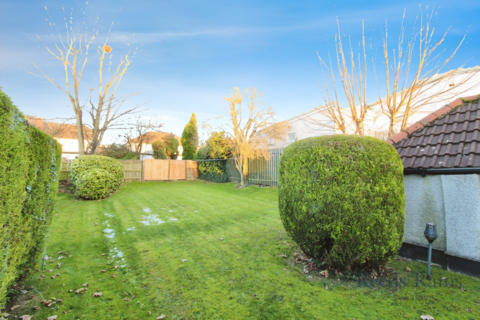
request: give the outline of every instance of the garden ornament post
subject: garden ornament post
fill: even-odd
[[[438,238],[437,230],[436,229],[436,225],[432,223],[427,223],[425,228],[424,235],[428,241],[429,242],[428,261],[428,267],[426,280],[430,280],[431,266],[432,247],[432,243]]]

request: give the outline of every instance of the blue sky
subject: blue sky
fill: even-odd
[[[52,48],[59,42],[58,34],[66,35],[64,20],[73,16],[74,28],[83,32],[88,28],[89,35],[94,28],[100,33],[89,51],[89,58],[81,85],[84,99],[89,88],[98,86],[98,55],[95,48],[104,41],[113,22],[108,44],[113,48],[113,65],[124,54],[137,48],[132,68],[122,81],[116,93],[127,94],[141,91],[140,95],[128,98],[125,107],[146,103],[144,116],[158,115],[164,124],[164,130],[180,135],[192,112],[196,112],[199,122],[223,113],[225,102],[223,98],[234,86],[243,89],[253,87],[264,93],[262,101],[276,111],[278,121],[317,107],[323,100],[317,81],[323,82],[316,52],[324,57],[335,52],[334,36],[337,31],[336,18],[340,21],[342,36],[351,37],[353,46],[357,48],[360,40],[362,20],[365,20],[365,30],[370,58],[377,55],[377,67],[382,75],[384,67],[381,62],[382,31],[387,20],[393,47],[397,38],[404,9],[407,13],[404,22],[407,39],[412,33],[420,4],[425,15],[427,5],[436,12],[434,20],[436,39],[449,29],[445,43],[441,47],[445,55],[451,53],[466,32],[466,41],[444,71],[464,65],[468,66],[480,65],[480,20],[480,1],[440,1],[430,2],[408,1],[219,1],[96,1],[13,1],[5,0],[0,3],[0,85],[24,113],[48,118],[73,115],[66,95],[46,80],[28,73],[38,73],[32,62],[63,85],[64,76],[61,64],[46,51],[45,46]],[[369,74],[368,101],[375,101],[378,96],[373,74]],[[115,134],[111,133],[105,142],[111,142]],[[373,71],[372,62],[368,61],[369,72]]]

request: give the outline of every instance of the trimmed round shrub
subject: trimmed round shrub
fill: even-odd
[[[98,168],[93,168],[87,171],[84,171],[80,174],[76,188],[76,195],[81,198],[85,199],[92,200],[102,199],[107,197],[114,191],[113,187],[115,183],[115,179],[113,175],[104,169]]]
[[[112,191],[118,190],[124,178],[124,169],[122,164],[117,160],[109,157],[94,155],[86,155],[78,158],[73,161],[70,172],[70,180],[76,189],[79,183],[81,175],[85,172],[93,168],[100,168],[105,170],[111,174],[114,180],[112,186]]]
[[[400,158],[394,147],[383,141],[372,137],[341,135],[308,138],[295,142],[285,149],[279,161],[279,207],[281,219],[286,230],[307,256],[323,261],[330,268],[337,268],[341,270],[355,270],[377,268],[396,255],[403,241],[405,213],[405,200],[403,182],[403,166]]]

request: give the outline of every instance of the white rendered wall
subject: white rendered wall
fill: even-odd
[[[280,140],[275,140],[273,145],[269,143],[268,147],[269,149],[284,148],[291,144],[292,142],[288,141],[288,135],[294,133],[296,140],[301,140],[306,138],[324,135],[329,135],[334,134],[334,129],[329,127],[333,127],[333,123],[326,118],[326,117],[314,112],[312,114],[290,120],[288,126],[287,132],[285,138]],[[314,123],[317,122],[322,122],[327,124],[327,126],[322,126]]]
[[[433,244],[433,248],[446,252],[446,254],[480,262],[480,176],[476,174],[466,174],[464,175],[428,175],[424,177],[417,175],[405,175],[404,180],[406,207],[404,242],[416,245],[427,247],[428,243],[423,234],[426,223],[436,223],[439,237]]]
[[[442,186],[444,190],[444,195],[445,215],[447,230],[447,236],[446,253],[450,255],[456,256],[480,262],[480,192],[479,175],[473,174],[467,175],[446,175],[442,176]]]
[[[446,247],[445,213],[443,197],[442,181],[440,175],[428,175],[424,177],[417,175],[404,175],[404,184],[406,203],[404,242],[421,246],[428,247],[428,242],[424,236],[425,227],[427,223],[435,223],[437,226],[438,238],[433,244],[433,248],[438,250],[445,251]]]

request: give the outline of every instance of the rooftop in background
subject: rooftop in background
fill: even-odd
[[[393,136],[389,141],[397,150],[400,155],[405,169],[452,168],[467,168],[480,167],[480,95],[455,100],[412,125],[405,130]]]
[[[60,123],[49,121],[45,119],[40,117],[30,116],[26,115],[25,118],[30,124],[36,127],[55,138],[60,139],[77,139],[77,130],[76,125],[72,124]],[[92,130],[84,125],[84,134],[87,140],[92,136]]]
[[[149,132],[147,133],[145,138],[144,141],[145,144],[150,144],[158,140],[164,141],[164,140],[166,137],[167,136],[171,134],[171,133],[164,132],[158,131],[160,132]],[[174,135],[177,140],[178,140],[179,144],[180,146],[181,144],[181,140],[179,136],[175,135]],[[138,137],[134,139],[132,140],[135,141],[139,138]]]

